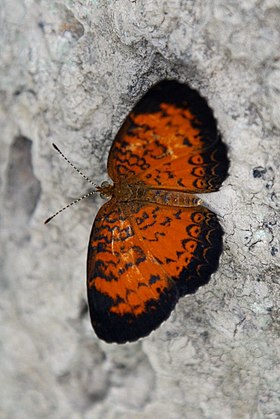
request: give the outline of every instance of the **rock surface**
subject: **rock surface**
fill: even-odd
[[[74,418],[139,419],[161,417],[165,419],[190,418],[280,418],[280,371],[279,306],[280,258],[279,198],[280,63],[280,5],[276,0],[221,1],[147,0],[106,0],[45,2],[30,0],[2,0],[0,41],[1,199],[1,277],[0,418]],[[91,187],[64,163],[50,145],[54,141],[76,166],[96,182],[106,179],[106,160],[113,138],[126,115],[138,98],[154,83],[162,78],[176,78],[199,90],[213,109],[229,151],[231,163],[230,175],[220,192],[206,200],[219,215],[225,232],[224,249],[219,268],[209,283],[192,296],[181,299],[170,319],[148,337],[136,343],[122,346],[108,345],[98,340],[93,334],[85,307],[85,262],[89,232],[101,199],[96,196],[63,213],[47,227],[42,222],[64,204],[87,192]]]

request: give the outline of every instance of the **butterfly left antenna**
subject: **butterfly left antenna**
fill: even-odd
[[[91,191],[81,197],[76,199],[58,211],[50,217],[44,221],[44,225],[48,223],[55,217],[63,211],[82,200],[90,196],[99,191],[98,185],[95,183],[80,171],[61,151],[54,143],[52,145],[56,151],[60,154],[67,163],[78,173],[86,180],[93,185],[96,189],[96,190]]]
[[[92,195],[98,191],[92,191],[75,200],[70,203],[61,209],[59,210],[54,214],[50,217],[44,221],[44,225],[45,224],[49,223],[52,219],[58,215],[58,214],[67,209],[73,205],[86,198]]]

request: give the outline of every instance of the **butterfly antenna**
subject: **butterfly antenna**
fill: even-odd
[[[51,220],[63,211],[67,209],[73,205],[77,203],[86,198],[87,198],[97,192],[98,191],[90,191],[90,192],[77,199],[76,199],[61,209],[59,210],[54,214],[50,217],[44,221],[44,224],[48,224]]]
[[[52,144],[53,148],[57,151],[68,164],[81,176],[90,183],[96,188],[97,186],[97,184],[95,183],[85,175],[69,160],[61,151],[53,142]],[[83,199],[82,197],[81,199]]]
[[[48,224],[52,219],[65,210],[84,199],[87,198],[97,192],[99,192],[99,188],[97,184],[95,183],[85,175],[68,159],[54,143],[53,142],[52,146],[73,169],[81,176],[96,188],[95,190],[89,192],[81,197],[74,200],[70,203],[61,209],[59,210],[50,217],[44,221],[44,224]]]

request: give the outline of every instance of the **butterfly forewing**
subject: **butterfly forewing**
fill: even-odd
[[[196,192],[209,192],[217,190],[227,175],[228,161],[226,147],[222,142],[217,128],[214,116],[205,99],[187,85],[172,81],[163,81],[152,87],[136,105],[126,119],[118,133],[110,151],[108,162],[108,172],[113,180],[117,181],[124,177],[131,183],[143,182],[149,186]]]

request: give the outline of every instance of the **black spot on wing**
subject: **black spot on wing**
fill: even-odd
[[[207,215],[201,227],[201,232],[198,238],[192,241],[185,240],[183,246],[186,247],[189,245],[193,246],[194,254],[189,264],[181,270],[179,276],[176,281],[181,296],[195,292],[198,288],[208,282],[212,274],[217,270],[220,256],[222,251],[222,241],[223,231],[215,214],[208,210]]]

